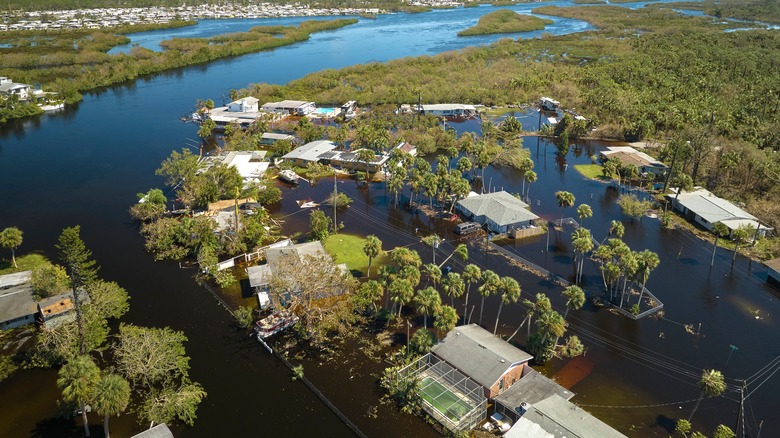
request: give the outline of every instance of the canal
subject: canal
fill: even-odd
[[[138,193],[163,184],[153,171],[163,159],[195,136],[196,126],[180,122],[177,117],[190,112],[197,98],[212,98],[219,103],[229,90],[257,82],[283,83],[320,69],[436,53],[491,41],[495,38],[457,39],[455,32],[472,24],[491,8],[439,10],[423,14],[382,16],[336,31],[313,35],[309,41],[284,48],[165,73],[89,93],[83,101],[59,114],[16,121],[0,126],[0,228],[18,225],[26,234],[20,253],[38,249],[53,257],[56,239],[63,227],[80,224],[83,238],[101,267],[101,277],[123,285],[131,294],[131,310],[122,321],[143,325],[170,326],[187,334],[193,379],[203,384],[209,395],[199,409],[195,428],[175,428],[176,436],[217,436],[250,433],[280,435],[350,436],[349,430],[300,383],[291,383],[289,371],[233,325],[230,317],[192,278],[193,272],[171,263],[155,263],[146,251],[126,210]],[[657,221],[647,218],[633,223],[625,217],[626,241],[634,250],[649,249],[658,252],[662,263],[651,275],[648,286],[666,305],[664,318],[635,322],[591,306],[568,316],[573,330],[589,348],[584,358],[576,360],[586,375],[571,388],[585,408],[630,436],[667,436],[670,420],[685,417],[698,393],[696,383],[702,368],[719,368],[730,378],[748,378],[749,397],[745,416],[751,425],[763,420],[766,437],[780,430],[780,419],[771,415],[779,384],[755,373],[777,356],[780,342],[774,314],[778,312],[776,295],[762,284],[761,271],[740,257],[732,270],[729,255],[722,251],[712,270],[709,266],[710,245],[679,231],[662,231]],[[586,162],[599,145],[586,145],[570,150],[564,167],[553,146],[527,138],[539,179],[530,190],[534,212],[549,219],[560,215],[553,192],[566,189],[593,207],[594,217],[587,221],[597,239],[605,236],[607,221],[620,217],[613,190],[579,175],[572,165]],[[306,374],[369,436],[433,436],[433,430],[418,418],[398,414],[392,406],[380,405],[375,419],[365,409],[378,403],[370,374],[355,377],[337,364],[319,364],[306,363]],[[23,371],[0,383],[0,436],[66,436],[80,433],[70,423],[56,418],[58,392],[52,370]],[[452,248],[451,225],[393,208],[383,183],[361,191],[350,181],[341,181],[338,187],[356,200],[342,216],[347,232],[379,235],[386,247],[409,243],[424,255],[431,251],[418,244],[419,234],[437,232],[446,238],[441,254]],[[564,275],[572,273],[568,235],[551,236],[549,252],[542,240],[510,248],[535,262]],[[561,310],[560,289],[489,254],[479,257],[477,247],[471,248],[475,262],[520,280],[525,298],[546,291]],[[307,229],[307,211],[299,210],[294,199],[322,199],[332,187],[325,183],[285,190],[285,198],[274,214],[284,216],[290,231]],[[720,421],[732,426],[737,415],[739,394],[732,391],[723,399],[705,400],[694,419],[707,433]],[[489,168],[486,174],[492,186],[518,192],[521,181],[515,171]],[[502,310],[500,332],[512,333],[526,313],[520,305]],[[582,22],[559,19],[544,31],[559,34],[587,29]],[[112,429],[118,437],[140,429],[128,414],[112,420]],[[203,22],[203,28],[223,33],[222,24],[237,32],[244,23]],[[566,362],[554,361],[545,367],[548,374],[567,378]],[[142,44],[153,44],[192,27],[159,34]],[[490,299],[486,305],[485,318],[494,318],[499,299]],[[699,335],[688,334],[682,325],[702,323]],[[585,282],[601,281],[594,269],[587,270]],[[731,344],[740,347],[725,366]],[[531,5],[512,6],[514,10],[529,10]],[[473,290],[471,302],[479,302]]]

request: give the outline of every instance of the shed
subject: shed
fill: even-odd
[[[471,220],[483,224],[487,224],[489,229],[494,232],[503,233],[507,232],[514,228],[522,228],[531,225],[539,217],[527,209],[528,205],[505,191],[470,196],[457,202],[455,209]]]
[[[533,358],[530,354],[511,345],[476,324],[471,324],[457,327],[448,333],[442,341],[432,348],[431,352],[459,370],[479,384],[484,388],[485,396],[491,399],[516,383],[522,376],[526,363]]]

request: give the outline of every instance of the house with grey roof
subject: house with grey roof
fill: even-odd
[[[293,100],[285,100],[278,102],[269,102],[262,105],[262,110],[265,111],[288,115],[304,116],[313,112],[316,110],[316,106],[314,102],[299,101]]]
[[[497,233],[503,233],[508,232],[514,228],[522,228],[530,226],[539,217],[528,209],[529,205],[505,191],[501,191],[479,195],[474,194],[458,201],[455,209],[470,220],[482,224],[487,224],[490,230]]]
[[[513,385],[508,389],[494,398],[496,412],[498,412],[510,418],[515,421],[522,415],[525,406],[532,405],[548,398],[553,395],[557,395],[566,400],[570,400],[575,394],[558,384],[553,380],[536,371],[530,367],[525,367],[523,374],[517,383]]]
[[[475,106],[466,104],[426,104],[421,106],[421,112],[425,115],[430,115],[448,117],[472,117],[476,115],[476,110]]]
[[[0,329],[11,329],[36,322],[35,317],[38,310],[33,294],[33,290],[30,281],[32,271],[17,272],[19,273],[8,274],[0,276]]]
[[[764,263],[768,268],[768,279],[767,279],[769,283],[774,283],[780,287],[780,257],[764,262]]]
[[[507,438],[626,438],[624,435],[564,398],[557,394],[554,394],[534,404],[527,404],[522,415],[503,437]]]
[[[284,161],[299,166],[306,166],[310,163],[315,163],[320,161],[322,155],[337,148],[336,144],[330,141],[324,140],[319,140],[317,141],[309,142],[293,150],[280,158]]]
[[[157,425],[138,434],[132,436],[132,438],[173,438],[174,436],[171,431],[165,423],[161,423]]]
[[[750,226],[761,235],[765,235],[773,230],[771,228],[761,225],[757,218],[734,204],[713,194],[704,188],[697,187],[692,191],[682,191],[679,195],[669,196],[673,207],[688,219],[708,230],[712,230],[715,223],[720,222],[728,227],[731,235],[740,227]]]
[[[476,324],[472,324],[457,327],[449,332],[444,339],[431,349],[432,354],[442,359],[482,386],[486,397],[492,399],[512,386],[521,378],[528,362],[534,357],[529,354],[511,345]]]
[[[282,141],[283,140],[288,141],[291,143],[295,143],[297,138],[293,135],[289,134],[276,133],[270,132],[266,132],[261,135],[260,144],[263,145],[272,145],[278,141]]]

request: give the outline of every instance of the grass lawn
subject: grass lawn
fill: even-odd
[[[351,271],[359,271],[365,275],[368,264],[368,258],[363,251],[363,247],[365,243],[365,238],[360,236],[345,234],[332,234],[323,243],[325,249],[334,259],[337,264],[345,263]],[[384,251],[372,261],[372,274],[376,273],[378,268],[389,260],[388,254]]]
[[[423,399],[429,403],[442,413],[452,420],[458,422],[466,414],[471,410],[472,406],[467,402],[460,398],[440,383],[429,377],[425,377],[421,383],[421,389],[420,393]]]
[[[604,178],[602,174],[602,166],[598,164],[578,164],[574,166],[576,170],[586,177],[593,179],[603,180]]]
[[[18,269],[14,268],[10,257],[6,259],[0,259],[0,275],[2,275],[24,271],[31,270],[43,264],[48,263],[48,259],[44,256],[39,254],[26,254],[21,256],[17,256],[16,258]]]

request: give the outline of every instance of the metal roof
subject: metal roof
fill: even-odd
[[[422,107],[423,111],[442,111],[463,110],[467,110],[474,111],[475,109],[474,105],[462,104],[423,104]]]
[[[317,161],[322,153],[336,149],[337,145],[331,141],[323,140],[319,140],[308,143],[297,148],[282,157],[282,159],[288,160],[297,159],[308,161]]]
[[[513,410],[525,403],[533,405],[553,395],[558,395],[567,400],[571,399],[576,394],[559,385],[553,380],[536,371],[529,367],[526,367],[527,370],[521,378],[509,388],[499,395],[495,397],[495,401],[502,404],[509,409]]]
[[[693,191],[680,193],[675,202],[683,206],[688,210],[696,214],[712,224],[722,222],[731,229],[736,229],[741,225],[750,224],[757,228],[758,224],[757,218],[728,201],[714,195],[706,189],[700,188]]]
[[[486,388],[491,388],[507,370],[514,365],[528,361],[534,357],[515,347],[475,324],[457,327],[449,332],[442,341],[432,348],[432,353],[444,360]]]
[[[503,226],[538,219],[539,217],[527,209],[528,205],[505,191],[496,192],[468,197],[459,201],[458,204],[464,209],[475,216],[484,216],[500,226]]]
[[[131,438],[174,438],[173,434],[165,423],[161,423],[145,431],[135,435]]]
[[[572,403],[557,395],[552,395],[546,399],[530,406],[526,412],[503,437],[507,438],[620,438],[625,436]]]
[[[0,322],[9,321],[18,318],[34,314],[37,312],[37,306],[33,296],[33,292],[32,287],[29,282],[31,271],[22,272],[0,276],[0,303]]]
[[[280,140],[294,140],[295,138],[293,135],[280,133],[271,133],[267,132],[262,134],[261,138],[263,139]]]
[[[633,164],[638,166],[643,166],[645,165],[662,168],[668,168],[665,164],[649,155],[645,153],[628,146],[612,146],[610,147],[606,147],[604,151],[601,152],[602,155],[608,158],[614,157],[619,159],[623,165]]]

